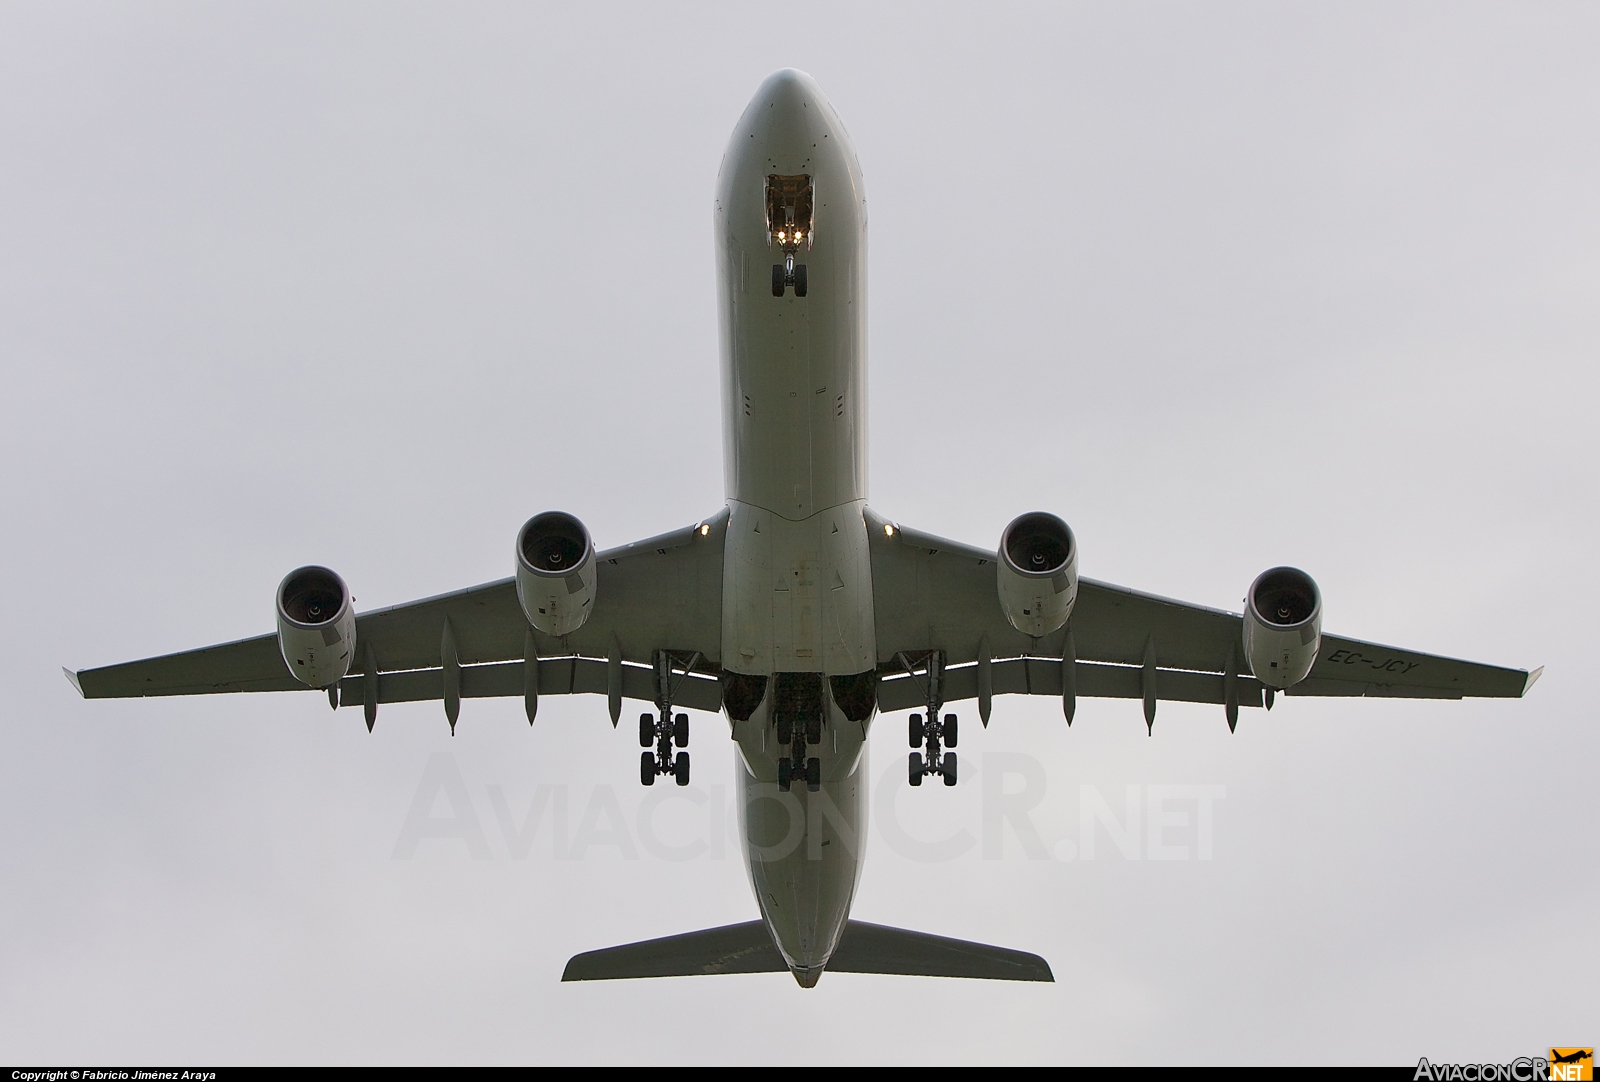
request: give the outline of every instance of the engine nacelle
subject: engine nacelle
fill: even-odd
[[[1293,567],[1276,567],[1255,578],[1248,591],[1243,622],[1243,648],[1252,674],[1267,687],[1282,690],[1298,683],[1306,677],[1315,661],[1320,645],[1321,606],[1319,589],[1309,575]]]
[[[1041,637],[1060,629],[1069,619],[1078,592],[1077,553],[1074,535],[1066,523],[1056,516],[1045,512],[1033,512],[1018,517],[1009,524],[1002,535],[997,572],[999,599],[1006,618],[1017,630],[1034,637]]]
[[[562,636],[577,630],[587,620],[595,597],[597,572],[594,549],[588,531],[576,517],[560,512],[546,512],[529,520],[519,532],[516,545],[516,584],[519,601],[528,620],[538,630],[551,636]]]
[[[276,595],[276,614],[280,650],[291,674],[299,681],[315,688],[327,688],[347,675],[354,656],[356,636],[356,624],[349,590],[340,576],[325,567],[306,566],[292,572],[281,582]]]

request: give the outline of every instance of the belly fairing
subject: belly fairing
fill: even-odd
[[[740,673],[766,675],[776,672],[821,672],[833,676],[870,672],[876,667],[870,559],[862,501],[833,507],[798,523],[759,507],[734,501],[725,540],[724,561],[722,660],[725,667]]]

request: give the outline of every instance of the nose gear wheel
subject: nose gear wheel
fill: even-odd
[[[774,264],[772,268],[772,296],[784,297],[787,287],[794,287],[796,297],[805,298],[808,294],[808,277],[806,264],[797,264],[791,254],[783,264]]]

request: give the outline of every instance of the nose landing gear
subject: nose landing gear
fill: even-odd
[[[805,174],[790,176],[771,174],[765,178],[765,199],[768,245],[776,240],[783,254],[783,262],[772,266],[772,296],[782,298],[790,285],[794,288],[796,297],[803,298],[808,295],[807,266],[796,262],[796,254],[803,243],[808,251],[813,243],[814,193],[811,176]]]

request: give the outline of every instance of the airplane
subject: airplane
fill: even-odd
[[[1552,1063],[1565,1064],[1578,1063],[1586,1059],[1592,1058],[1593,1049],[1575,1049],[1568,1053],[1560,1055],[1555,1054],[1556,1050],[1552,1049]]]
[[[357,614],[346,581],[325,566],[297,568],[276,589],[276,631],[256,638],[67,674],[84,698],[321,689],[335,708],[360,707],[370,732],[381,704],[440,700],[453,735],[464,699],[521,696],[531,724],[545,695],[605,694],[614,728],[626,699],[648,705],[639,720],[640,782],[690,784],[689,709],[725,714],[735,748],[742,840],[759,920],[575,955],[565,981],[734,972],[790,972],[801,987],[815,987],[824,970],[1052,981],[1048,962],[1034,954],[850,920],[862,865],[867,802],[867,734],[876,715],[909,710],[907,781],[959,782],[957,702],[973,702],[985,726],[996,695],[1054,696],[1070,726],[1080,696],[1140,700],[1150,735],[1161,700],[1220,705],[1231,732],[1242,708],[1272,707],[1275,695],[1457,699],[1524,696],[1541,673],[1473,663],[1324,634],[1319,586],[1296,567],[1271,567],[1249,584],[1241,614],[1206,608],[1080,577],[1075,533],[1051,511],[1024,512],[1005,527],[994,550],[936,537],[880,514],[866,503],[866,200],[856,151],[837,113],[810,75],[786,68],[766,78],[736,124],[719,170],[714,203],[726,506],[674,532],[598,552],[584,523],[562,511],[537,513],[515,535],[513,576],[450,594]]]

